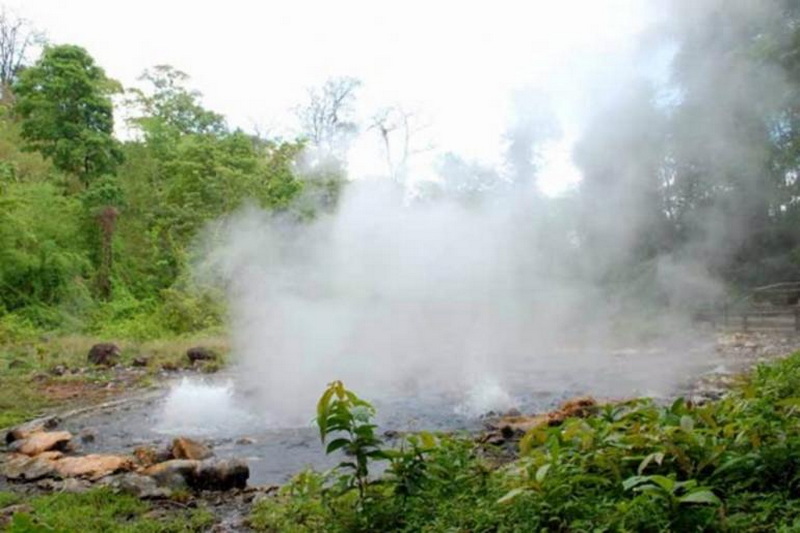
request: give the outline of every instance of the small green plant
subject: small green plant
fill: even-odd
[[[331,382],[317,404],[317,422],[322,442],[327,444],[325,453],[330,454],[342,449],[349,458],[339,463],[338,468],[348,470],[340,479],[346,489],[358,489],[359,505],[363,505],[369,481],[369,461],[389,459],[388,455],[381,447],[383,442],[375,433],[376,426],[371,420],[375,413],[374,407],[368,402],[359,398],[355,393],[346,389],[341,381]]]

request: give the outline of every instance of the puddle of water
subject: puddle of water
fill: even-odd
[[[248,398],[238,394],[231,376],[181,378],[160,394],[101,412],[88,413],[65,421],[66,429],[75,432],[91,427],[96,434],[96,441],[85,444],[85,451],[130,452],[136,445],[153,444],[165,447],[174,436],[181,435],[198,438],[210,443],[219,457],[240,457],[248,460],[252,484],[283,483],[305,467],[325,469],[335,465],[339,459],[325,456],[316,428],[312,424],[314,405],[308,405],[308,423],[299,427],[279,427],[273,413],[248,403]],[[365,395],[378,409],[377,422],[380,428],[399,430],[475,430],[481,427],[480,415],[489,411],[504,411],[514,407],[524,412],[542,412],[575,395],[592,394],[599,397],[616,398],[645,395],[664,398],[679,393],[678,385],[720,366],[721,360],[712,349],[699,351],[690,364],[676,367],[667,352],[659,354],[616,353],[599,357],[564,358],[564,364],[541,368],[534,360],[502,376],[488,376],[465,388],[402,384],[376,398]]]

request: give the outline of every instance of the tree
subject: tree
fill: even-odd
[[[382,108],[373,115],[369,129],[376,130],[382,141],[387,170],[391,179],[399,183],[404,181],[409,170],[409,161],[412,156],[431,149],[428,145],[419,147],[415,145],[415,136],[428,126],[419,120],[419,114],[406,110],[399,105]]]
[[[43,42],[44,38],[42,33],[37,31],[28,21],[8,11],[3,6],[0,10],[0,92],[4,101],[9,101],[11,95],[9,88],[15,80],[22,67],[30,48]]]
[[[147,92],[140,89],[133,89],[129,91],[133,96],[131,103],[140,110],[138,116],[132,119],[132,123],[142,129],[147,139],[151,141],[165,135],[206,134],[223,135],[227,130],[224,119],[221,115],[202,107],[200,103],[201,94],[197,91],[188,89],[185,83],[190,79],[187,74],[168,65],[158,65],[145,71],[139,79],[151,85],[151,90]]]
[[[297,112],[303,131],[312,146],[325,156],[342,157],[352,137],[357,130],[356,124],[353,120],[353,105],[355,98],[355,91],[362,85],[359,80],[350,77],[331,78],[319,89],[310,89],[308,95],[308,102],[299,108]]]
[[[105,174],[113,174],[123,155],[113,135],[113,108],[110,96],[119,90],[119,84],[110,79],[83,48],[73,45],[47,46],[40,59],[32,66],[24,70],[14,86],[14,92],[17,98],[15,109],[22,122],[21,134],[29,149],[38,151],[60,170],[74,174],[86,185],[95,177]]]

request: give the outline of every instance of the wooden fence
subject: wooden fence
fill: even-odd
[[[741,298],[720,304],[708,309],[702,310],[695,314],[695,319],[702,322],[708,322],[718,327],[747,331],[754,330],[778,330],[800,332],[800,282],[784,282],[754,289]]]

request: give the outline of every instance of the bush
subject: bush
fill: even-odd
[[[324,438],[333,428],[345,432],[344,440],[333,439],[327,447],[351,450],[344,468],[350,468],[350,483],[341,484],[337,475],[305,473],[273,499],[254,507],[253,526],[262,531],[737,531],[795,531],[800,523],[800,426],[795,419],[800,408],[800,352],[783,361],[758,368],[741,386],[719,401],[696,406],[679,399],[666,408],[644,399],[604,406],[594,417],[569,419],[559,426],[534,428],[521,440],[519,457],[503,465],[492,461],[493,451],[476,443],[472,438],[422,434],[408,436],[400,448],[387,448],[372,438],[358,441],[359,434],[375,436],[369,418],[372,412],[337,381],[322,397],[318,419]],[[389,467],[380,479],[368,478],[366,468],[359,469],[359,457],[389,460]],[[341,423],[331,425],[331,415]],[[360,487],[358,492],[341,488]]]

